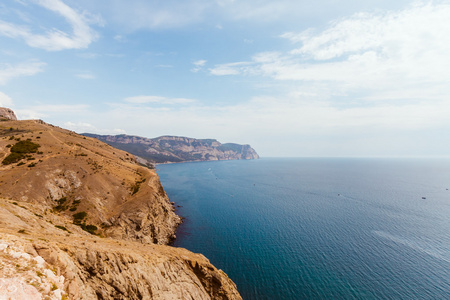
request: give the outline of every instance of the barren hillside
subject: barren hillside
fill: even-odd
[[[233,282],[221,271],[212,266],[206,258],[183,249],[160,245],[170,242],[180,221],[166,195],[155,172],[138,164],[132,155],[92,138],[87,137],[38,121],[10,121],[0,121],[0,295],[10,299],[241,299]]]

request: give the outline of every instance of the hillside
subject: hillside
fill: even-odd
[[[170,243],[181,220],[176,214],[155,172],[138,164],[134,156],[97,140],[35,120],[23,121],[0,121],[0,294],[4,294],[14,289],[22,291],[26,297],[16,292],[11,299],[40,299],[47,295],[52,299],[241,299],[233,282],[221,271],[216,269],[201,255],[184,250],[161,245]]]
[[[155,163],[195,161],[227,160],[246,159],[258,159],[259,157],[255,150],[249,145],[242,145],[231,143],[222,144],[214,139],[197,139],[184,137],[170,136],[164,136],[152,139],[137,136],[121,135],[112,136],[110,135],[99,135],[86,133],[82,135],[96,138],[115,147],[129,152],[133,154]]]

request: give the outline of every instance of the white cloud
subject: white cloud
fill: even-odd
[[[107,134],[111,134],[115,135],[120,134],[126,134],[126,131],[122,129],[114,129],[110,130],[102,128],[98,128],[95,126],[89,123],[83,122],[70,122],[70,121],[64,123],[64,127],[70,130],[80,133],[88,133]]]
[[[3,107],[8,107],[12,105],[12,103],[13,103],[11,98],[7,95],[1,92],[0,93],[0,106]]]
[[[216,65],[214,68],[209,69],[210,73],[213,75],[221,76],[228,75],[232,75],[245,74],[254,69],[253,68],[254,63],[250,62],[235,62],[233,63],[229,63]]]
[[[194,64],[194,65],[198,67],[202,67],[206,64],[207,60],[198,60],[192,63]]]
[[[92,79],[96,79],[96,76],[93,74],[89,72],[85,72],[81,73],[75,74],[76,77],[83,79],[92,80]]]
[[[32,108],[36,110],[37,111],[45,112],[60,113],[79,113],[87,111],[89,107],[89,105],[83,104],[73,104],[64,105],[66,104],[51,105],[47,105],[43,104],[45,105],[40,105]]]
[[[194,68],[191,69],[191,71],[195,73],[201,70],[204,65],[205,67],[206,62],[208,61],[206,60],[198,60],[193,62]]]
[[[14,78],[24,76],[31,76],[36,74],[42,72],[44,67],[46,64],[42,62],[36,61],[32,61],[23,63],[13,66],[6,64],[0,65],[0,85],[5,83]]]
[[[107,1],[103,1],[105,11],[107,11],[113,22],[120,24],[122,28],[128,30],[149,29],[172,28],[177,28],[201,21],[211,3],[203,0],[185,1],[170,0],[162,1],[130,0],[125,2],[121,0],[111,0]]]
[[[125,102],[136,104],[143,104],[154,103],[171,105],[178,104],[190,104],[195,102],[197,101],[193,99],[181,98],[170,98],[158,96],[145,95],[130,97],[125,98]]]
[[[173,65],[165,64],[158,64],[160,65],[156,65],[155,67],[160,68],[173,68],[174,66]]]
[[[313,93],[295,94],[288,95],[273,97],[262,96],[256,97],[245,103],[224,106],[204,105],[197,103],[187,106],[178,105],[161,107],[143,106],[125,102],[111,105],[104,111],[95,114],[94,127],[109,128],[121,128],[130,134],[151,137],[163,135],[177,135],[201,138],[216,138],[223,142],[249,143],[266,156],[273,155],[309,156],[326,155],[392,155],[394,150],[405,153],[418,154],[418,148],[434,148],[433,132],[439,132],[440,128],[450,128],[450,102],[443,100],[434,102],[421,101],[413,103],[393,104],[385,101],[375,107],[369,106],[336,107],[332,102],[319,100]],[[418,138],[417,131],[427,132],[427,137]],[[420,143],[429,136],[432,144]],[[281,148],[277,141],[282,142]],[[377,142],[383,142],[381,147]],[[415,148],[409,149],[415,144]]]
[[[40,119],[51,116],[60,115],[66,115],[64,114],[72,115],[78,113],[85,113],[88,111],[89,105],[83,104],[76,104],[72,105],[60,104],[55,105],[51,104],[41,104],[39,105],[30,106],[25,109],[17,109],[17,115],[20,116],[20,119]]]
[[[127,38],[125,36],[121,35],[115,35],[114,37],[114,41],[115,40],[118,42],[123,43],[127,41]]]
[[[96,32],[89,27],[90,22],[102,23],[98,16],[94,21],[94,17],[79,13],[61,1],[59,0],[34,0],[33,2],[64,17],[72,28],[72,33],[70,34],[56,28],[48,29],[45,34],[41,34],[35,33],[27,26],[20,25],[7,22],[0,20],[0,34],[12,38],[19,38],[24,40],[29,46],[44,49],[50,51],[57,51],[67,49],[76,49],[87,48],[97,37]]]
[[[276,80],[299,82],[305,85],[326,83],[327,88],[324,93],[331,91],[349,95],[353,92],[366,99],[379,95],[395,95],[396,99],[402,98],[406,99],[411,96],[410,90],[423,89],[414,99],[427,99],[431,94],[433,99],[440,95],[441,99],[450,93],[450,86],[446,83],[450,81],[450,43],[450,27],[448,23],[450,16],[450,3],[444,2],[438,4],[418,4],[401,11],[371,14],[365,13],[356,14],[348,18],[332,22],[328,29],[318,32],[312,29],[297,33],[285,33],[281,37],[302,45],[289,52],[273,52],[256,54],[247,62],[221,64],[210,70],[212,75],[244,75],[255,74],[270,77]]]

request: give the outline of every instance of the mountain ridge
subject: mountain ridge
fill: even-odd
[[[227,143],[223,144],[215,139],[200,139],[178,136],[167,135],[154,138],[147,138],[138,136],[122,134],[123,135],[102,135],[87,133],[83,133],[82,135],[98,139],[113,146],[143,158],[153,163],[167,163],[176,162],[199,161],[227,160],[242,159],[257,159],[260,157],[253,148],[247,144],[243,145],[232,143]]]

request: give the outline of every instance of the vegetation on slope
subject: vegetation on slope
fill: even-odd
[[[33,153],[37,153],[38,149],[40,146],[39,144],[35,143],[30,140],[22,140],[24,141],[19,141],[14,145],[10,148],[11,153],[2,161],[3,166],[4,165],[9,165],[9,164],[18,162],[23,159],[28,158],[33,158],[29,154]]]

